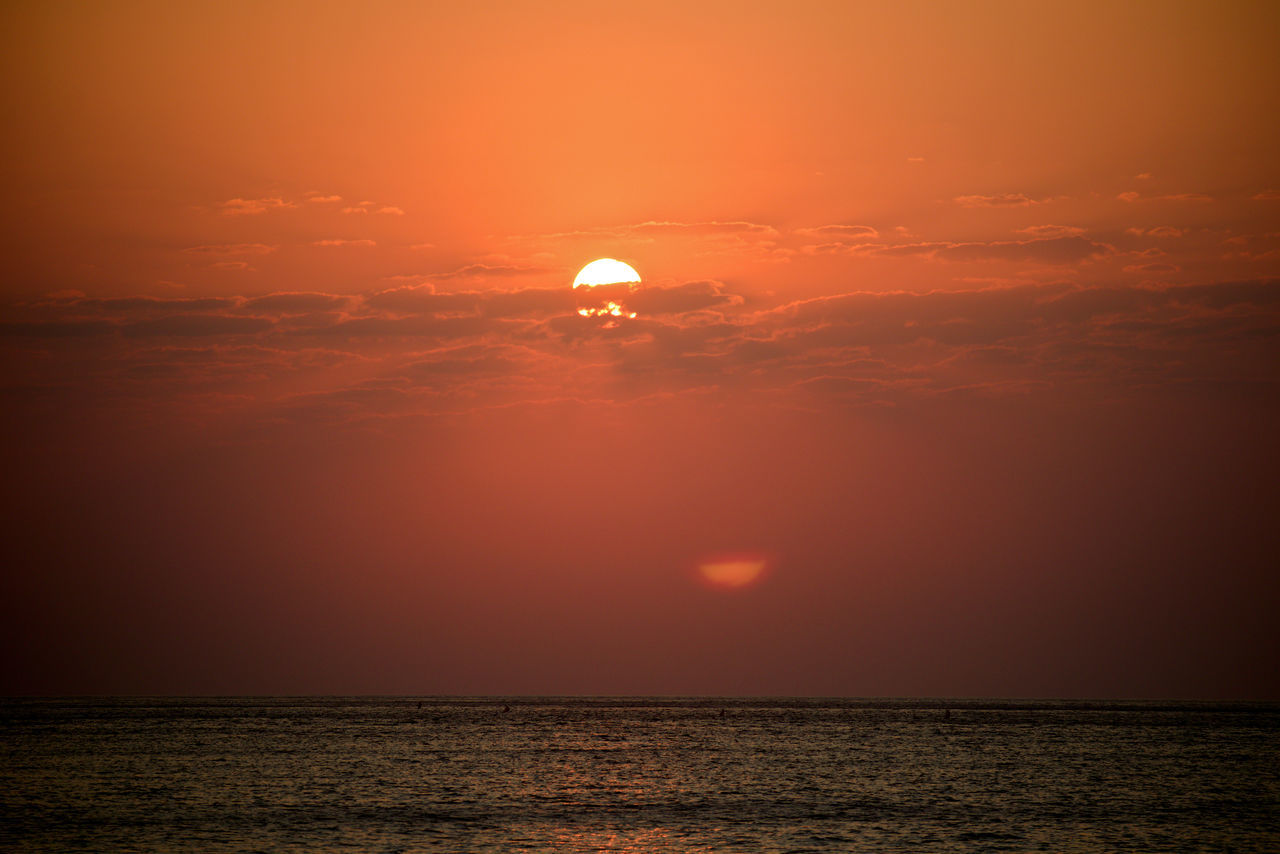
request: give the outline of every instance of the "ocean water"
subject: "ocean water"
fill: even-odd
[[[0,703],[4,751],[0,771],[0,850],[8,852],[510,852],[1253,851],[1280,851],[1280,704],[651,698],[363,698],[183,699],[6,700]]]

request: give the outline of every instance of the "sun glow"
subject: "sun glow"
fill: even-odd
[[[711,587],[721,589],[736,589],[748,586],[760,579],[768,564],[768,560],[756,555],[731,555],[706,559],[698,565],[698,572],[703,582]]]
[[[636,270],[626,263],[610,258],[602,258],[591,262],[582,268],[575,278],[573,285],[575,289],[584,286],[593,286],[626,283],[638,283],[642,280]]]

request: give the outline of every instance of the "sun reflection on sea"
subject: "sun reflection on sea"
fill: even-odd
[[[687,838],[662,828],[638,828],[625,831],[561,831],[555,839],[555,848],[569,852],[585,852],[608,851],[623,854],[667,854],[672,851],[689,852],[712,852],[713,848],[706,846],[690,846]]]

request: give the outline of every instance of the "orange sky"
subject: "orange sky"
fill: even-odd
[[[4,396],[5,536],[14,556],[1,587],[6,692],[669,693],[1068,696],[1280,696],[1274,675],[1280,412],[1280,98],[1280,16],[1271,4],[765,4],[220,3],[10,4],[0,13],[4,104],[0,395]],[[621,321],[579,316],[570,283],[581,265],[603,255],[631,262],[644,279]],[[767,568],[746,585],[707,585],[698,568],[726,554]]]

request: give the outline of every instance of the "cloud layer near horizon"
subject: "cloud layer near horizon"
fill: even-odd
[[[350,419],[445,412],[576,397],[623,403],[647,395],[705,391],[766,393],[780,406],[848,405],[887,406],[944,395],[1011,395],[1086,387],[1130,390],[1193,383],[1274,390],[1280,358],[1280,282],[1265,279],[1207,285],[1094,287],[1057,283],[919,293],[858,291],[766,306],[715,281],[619,292],[638,318],[614,320],[578,316],[574,307],[583,296],[565,288],[437,292],[431,284],[413,285],[359,295],[283,292],[254,297],[99,299],[69,295],[7,306],[0,327],[0,339],[11,364],[4,386],[10,399],[79,393],[103,405],[206,398],[210,407],[292,408],[327,398],[354,401],[341,412]]]

